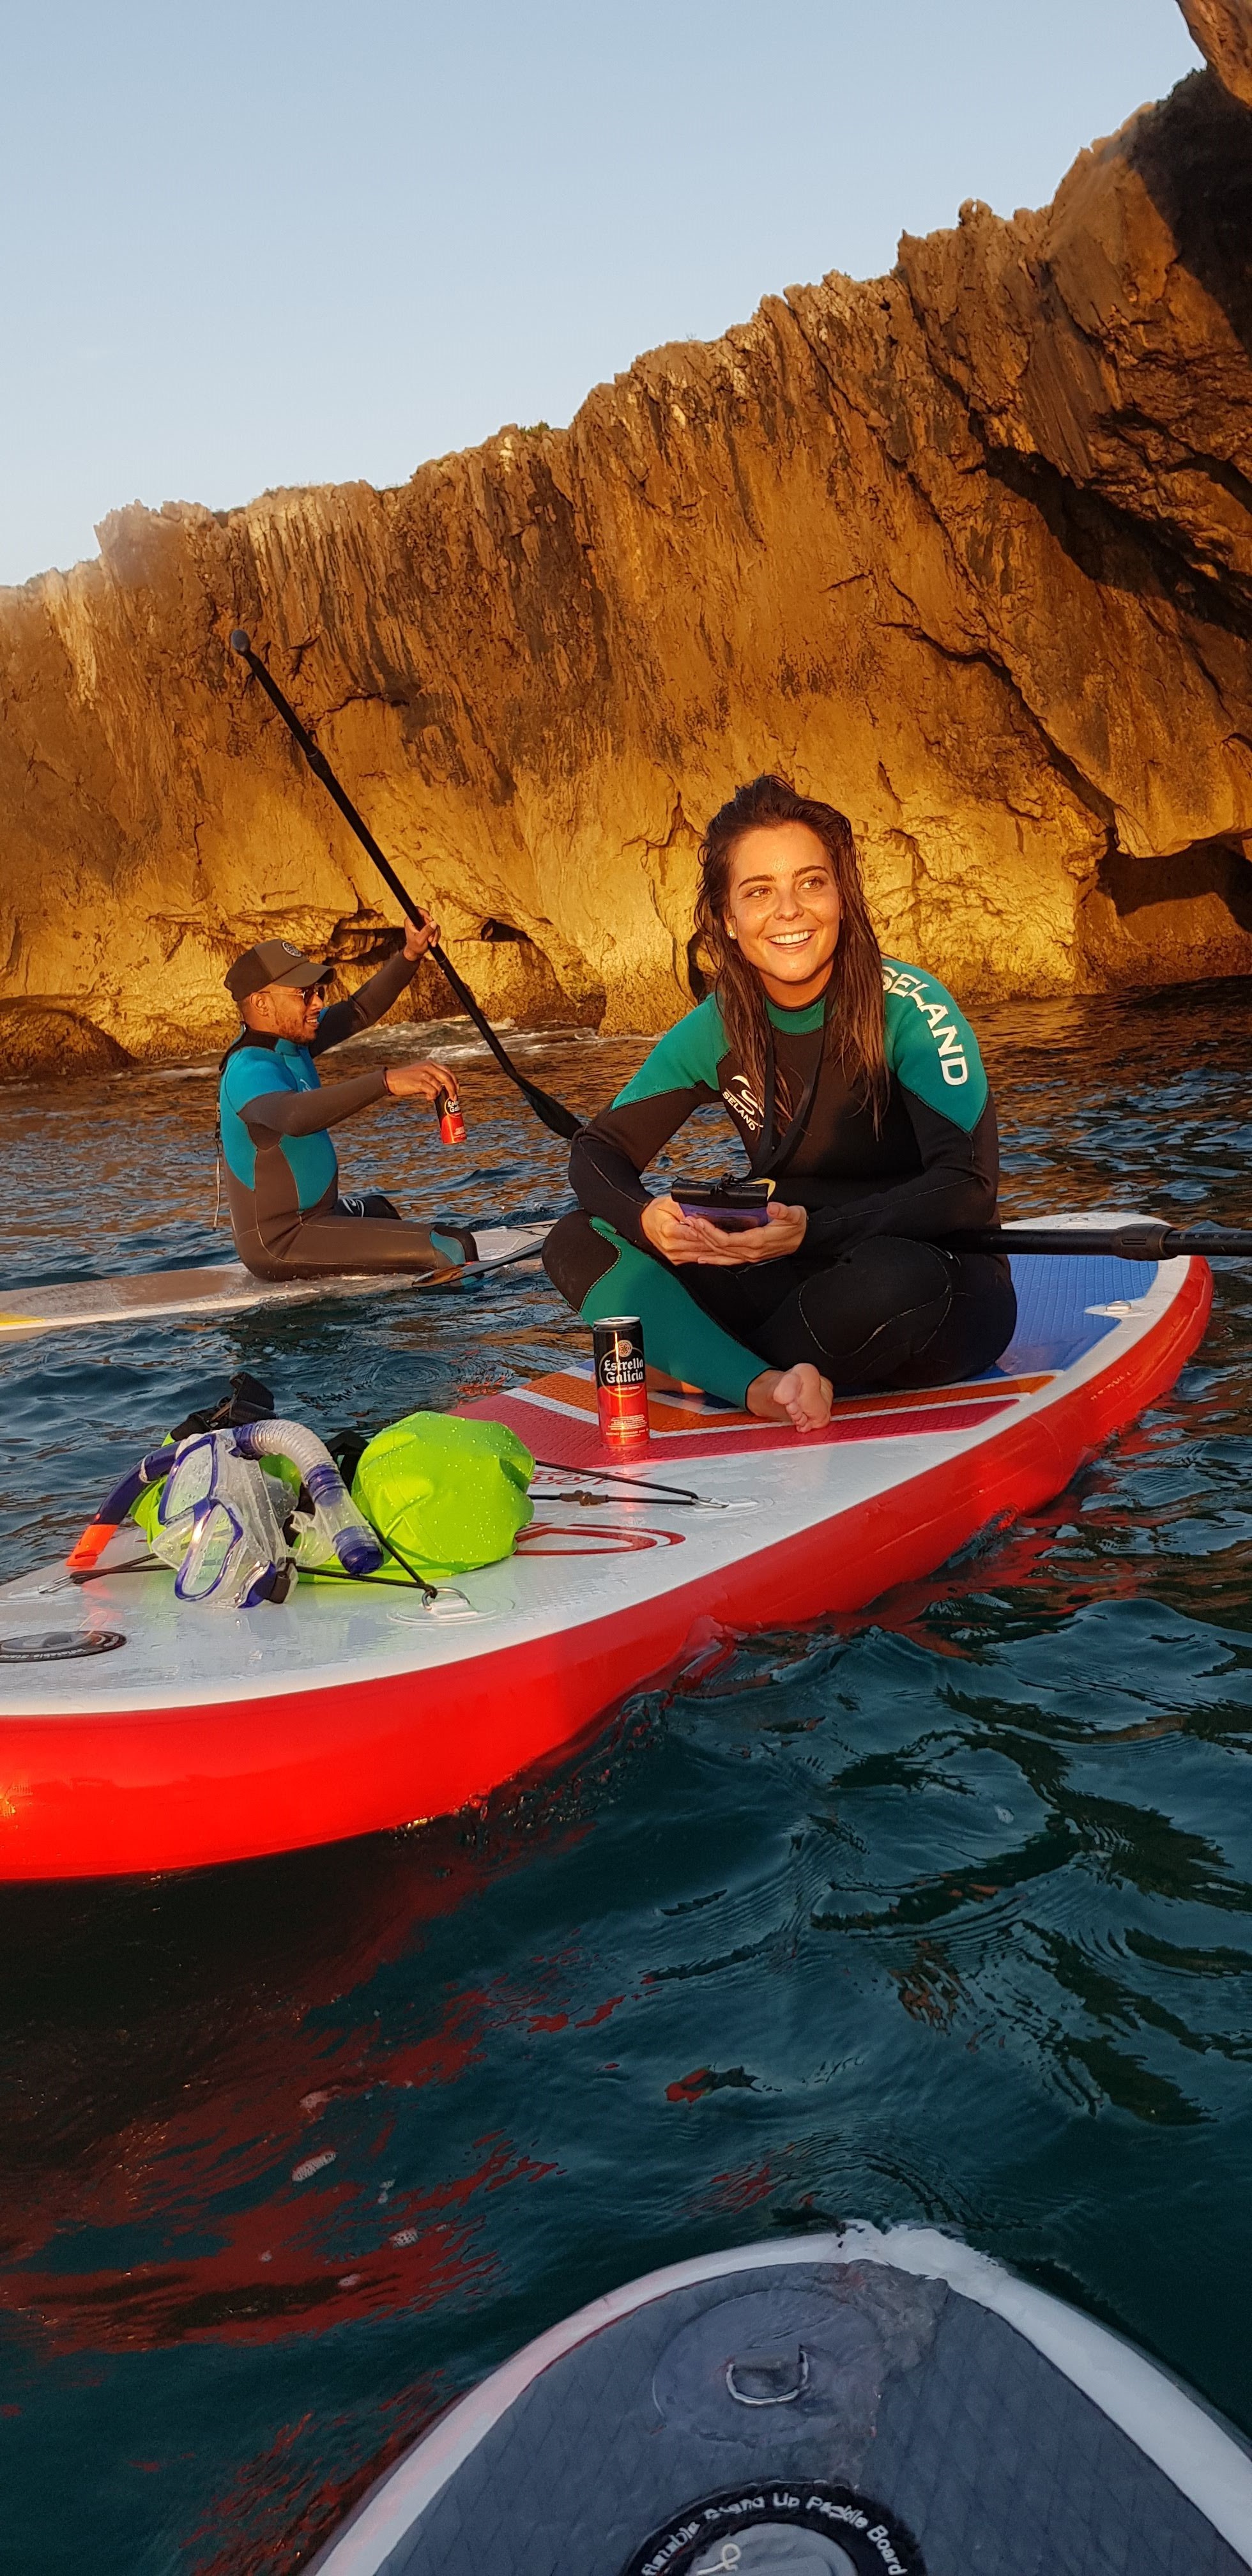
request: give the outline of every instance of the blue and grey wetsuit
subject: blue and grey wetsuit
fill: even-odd
[[[353,997],[324,1011],[309,1046],[246,1029],[223,1060],[219,1100],[221,1140],[231,1224],[240,1258],[257,1277],[281,1279],[335,1272],[436,1271],[474,1256],[474,1237],[462,1228],[428,1231],[385,1215],[353,1214],[339,1201],[337,1157],[328,1131],[344,1119],[389,1097],[381,1068],[322,1087],[314,1059],[378,1020],[410,982],[415,969],[402,955],[387,962]]]
[[[642,1316],[648,1361],[737,1405],[761,1369],[811,1360],[840,1387],[938,1384],[989,1368],[1012,1337],[1015,1304],[1007,1262],[946,1252],[935,1238],[995,1221],[999,1148],[994,1107],[974,1033],[936,978],[890,958],[883,960],[888,1104],[877,1129],[870,1106],[849,1084],[824,1033],[824,1004],[793,1012],[768,1005],[777,1063],[792,1101],[801,1100],[817,1070],[808,1119],[774,1179],[777,1200],[809,1211],[805,1240],[796,1256],[739,1268],[668,1265],[653,1251],[639,1223],[649,1197],[640,1175],[697,1107],[719,1101],[736,1127],[750,1166],[770,1157],[764,1107],[730,1049],[716,998],[711,996],[662,1038],[629,1084],[575,1141],[569,1173],[582,1211],[560,1221],[543,1256],[554,1282],[588,1320],[625,1311]]]

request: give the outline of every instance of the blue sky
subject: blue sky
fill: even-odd
[[[665,339],[714,336],[771,292],[837,268],[865,277],[891,266],[899,233],[949,224],[967,195],[1006,211],[1047,200],[1076,151],[1198,63],[1173,0],[608,0],[334,0],[26,0],[8,0],[0,25],[0,321],[8,387],[0,428],[0,582],[95,552],[94,525],[114,505],[182,498],[224,508],[277,483],[404,480],[423,459],[479,440],[507,421],[566,423],[588,389]]]

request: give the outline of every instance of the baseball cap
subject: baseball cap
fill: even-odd
[[[332,969],[313,963],[292,943],[279,937],[254,944],[231,967],[224,979],[226,989],[237,1002],[273,984],[285,984],[305,989],[326,980]]]

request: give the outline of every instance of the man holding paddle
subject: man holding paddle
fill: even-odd
[[[280,1280],[323,1274],[408,1271],[418,1274],[449,1272],[477,1255],[474,1235],[458,1225],[429,1231],[403,1221],[382,1193],[340,1198],[336,1154],[328,1131],[344,1119],[389,1098],[456,1099],[457,1080],[447,1067],[427,1059],[368,1072],[322,1087],[314,1059],[378,1021],[410,982],[422,956],[439,941],[437,924],[408,922],[402,952],[388,961],[352,998],[324,1008],[331,968],[313,963],[287,940],[257,942],[236,961],[224,980],[245,1025],[222,1061],[218,1119],[231,1224],[240,1258],[257,1277]]]

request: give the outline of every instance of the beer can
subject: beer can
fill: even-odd
[[[650,1439],[643,1330],[640,1317],[623,1316],[599,1320],[593,1326],[594,1367],[600,1437],[605,1446],[619,1453],[647,1448]]]
[[[461,1143],[467,1141],[467,1131],[458,1096],[444,1089],[440,1089],[435,1096],[435,1107],[438,1118],[441,1140],[446,1144]]]

